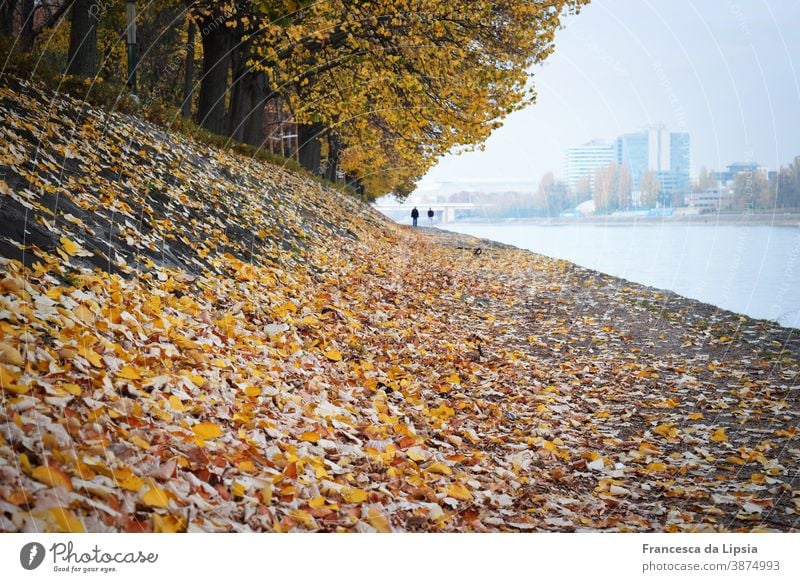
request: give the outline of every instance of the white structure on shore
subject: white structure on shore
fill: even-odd
[[[566,155],[566,168],[567,182],[570,187],[574,191],[583,178],[588,177],[591,186],[593,187],[594,176],[596,169],[607,166],[616,160],[615,146],[599,140],[593,140],[580,146],[569,148]]]

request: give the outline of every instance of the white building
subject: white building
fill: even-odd
[[[580,146],[569,148],[566,155],[566,175],[569,186],[574,190],[584,177],[588,176],[593,188],[593,184],[595,171],[599,168],[604,167],[615,161],[616,157],[615,145],[598,140],[594,140]]]

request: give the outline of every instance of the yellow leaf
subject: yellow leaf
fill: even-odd
[[[252,386],[248,386],[245,390],[245,394],[250,397],[256,397],[261,395],[261,389],[257,387]]]
[[[80,347],[79,350],[79,355],[83,357],[92,364],[95,368],[103,368],[104,366],[103,362],[100,355],[90,348],[86,347]]]
[[[54,526],[53,531],[64,533],[83,533],[85,529],[82,523],[70,510],[59,507],[55,507],[48,510],[32,513],[32,516],[38,519],[42,519]]]
[[[263,487],[261,494],[262,500],[265,505],[271,505],[272,497],[272,485],[268,483]]]
[[[135,492],[140,490],[144,484],[143,480],[139,477],[132,474],[124,478],[117,480],[117,485],[123,489]]]
[[[186,410],[181,400],[175,395],[171,395],[169,398],[169,403],[171,408],[176,411],[179,412]]]
[[[689,420],[700,420],[704,418],[704,415],[701,413],[691,413],[687,416]]]
[[[199,437],[205,439],[211,439],[220,437],[223,433],[222,429],[214,423],[210,422],[203,422],[194,426],[192,430]]]
[[[145,440],[140,437],[136,436],[135,436],[131,438],[131,442],[136,446],[144,450],[148,450],[150,448],[150,444]]]
[[[133,367],[126,365],[118,373],[117,371],[117,376],[123,378],[131,380],[140,380],[141,376],[138,373]]]
[[[646,472],[650,473],[657,472],[662,472],[666,471],[666,465],[661,462],[652,462],[646,467]]]
[[[452,470],[448,466],[443,463],[439,462],[435,462],[426,468],[428,472],[441,474],[444,475],[452,475]]]
[[[374,508],[370,508],[368,514],[368,520],[371,526],[381,533],[391,533],[392,529],[386,517],[381,512]]]
[[[75,256],[82,248],[76,243],[65,237],[61,237],[60,241],[64,250],[67,254],[71,256]]]
[[[461,500],[468,501],[472,499],[472,495],[470,491],[462,484],[457,482],[449,486],[446,491],[448,496]]]
[[[64,472],[52,466],[42,465],[33,469],[31,476],[38,481],[47,485],[53,488],[62,487],[71,491],[73,488],[71,478]]]
[[[310,528],[314,526],[313,518],[308,512],[301,510],[290,510],[287,514],[290,518],[297,522],[301,523]]]
[[[63,383],[59,386],[69,393],[75,396],[79,396],[82,394],[82,390],[80,386],[76,384],[72,383]]]
[[[671,425],[672,423],[665,424],[659,425],[653,429],[653,433],[654,433],[668,439],[674,438],[680,434],[680,430]]]
[[[461,384],[460,376],[456,373],[452,373],[454,374],[449,375],[445,380],[450,383],[453,384]]]
[[[4,366],[0,364],[0,386],[5,390],[17,394],[25,394],[30,390],[30,386],[26,385],[19,385],[15,383],[19,376],[19,374],[13,372]]]
[[[430,458],[430,454],[426,454],[426,451],[420,447],[410,447],[406,452],[407,456],[412,460],[417,462],[426,460],[426,459]]]
[[[241,498],[245,496],[246,490],[245,485],[237,481],[234,481],[231,487],[231,491],[234,497],[238,497]]]
[[[0,363],[3,363],[21,367],[24,367],[24,361],[19,351],[12,345],[4,342],[0,342]]]
[[[151,487],[143,494],[142,499],[145,504],[151,507],[158,508],[169,508],[169,493],[164,489],[157,487]]]
[[[341,361],[342,359],[342,355],[338,350],[334,349],[330,349],[325,352],[326,359],[327,358],[332,361]]]
[[[308,504],[313,508],[316,509],[323,507],[325,504],[325,498],[321,496],[319,496],[309,500]]]
[[[347,503],[361,503],[367,500],[368,496],[367,492],[363,490],[355,488],[348,488],[342,491],[342,495]]]
[[[152,517],[153,523],[153,529],[154,533],[175,533],[185,531],[185,524],[183,520],[170,515],[162,516],[156,513],[154,513]]]
[[[321,438],[320,434],[314,431],[307,431],[300,436],[300,440],[313,443],[317,443]]]
[[[716,442],[728,442],[728,437],[723,426],[714,431],[710,438],[711,441]]]
[[[250,460],[246,460],[238,463],[237,468],[240,472],[247,473],[251,473],[255,471],[254,463]]]

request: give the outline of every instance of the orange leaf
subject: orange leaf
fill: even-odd
[[[58,469],[52,466],[42,465],[33,469],[31,476],[38,481],[54,488],[59,487],[63,487],[71,491],[73,488],[70,476]]]
[[[710,438],[711,441],[716,442],[728,442],[728,437],[723,426],[714,431]]]

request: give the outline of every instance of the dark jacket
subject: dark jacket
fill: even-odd
[[[411,213],[411,217],[413,218],[417,218],[419,217],[419,213],[418,209],[414,208]]]

